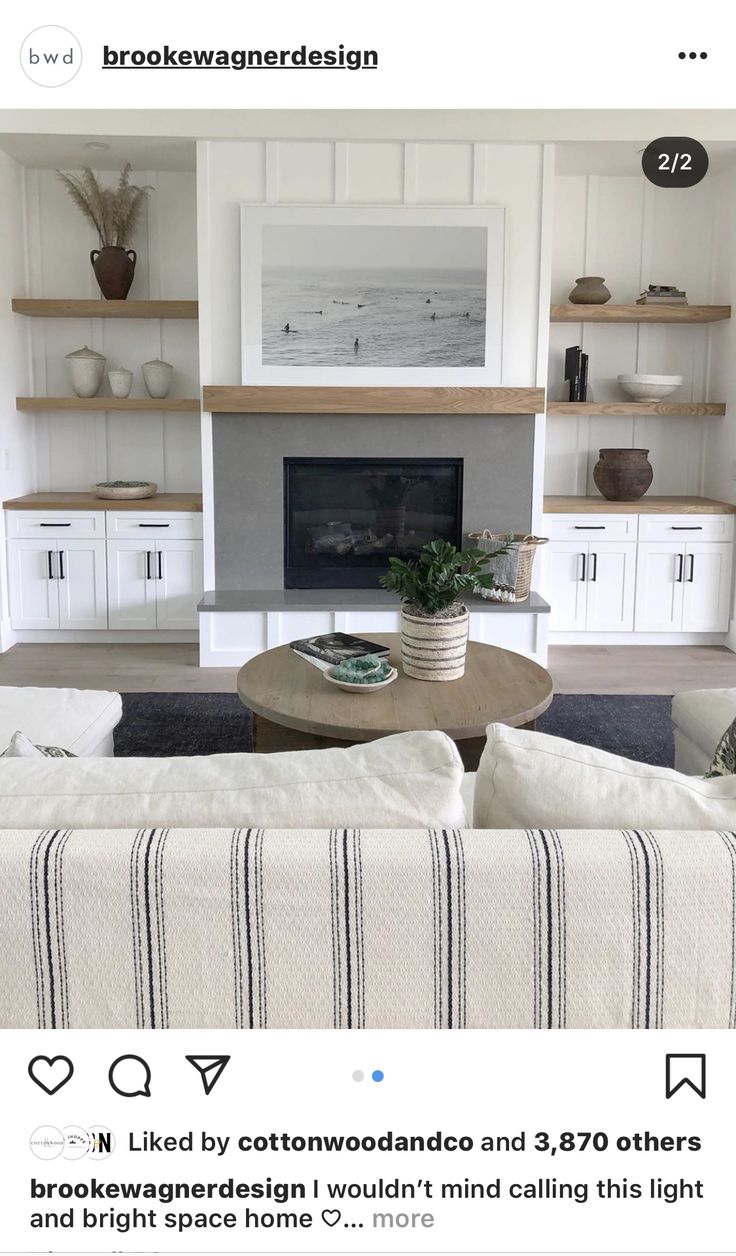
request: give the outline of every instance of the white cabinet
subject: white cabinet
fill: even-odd
[[[7,511],[7,541],[11,624],[18,631],[81,631],[105,629],[153,632],[157,630],[190,631],[198,628],[197,604],[203,592],[202,517],[196,513],[93,511],[67,512]]]
[[[150,538],[143,540],[108,540],[109,623],[111,629],[136,630],[166,629],[189,630],[197,627],[197,604],[202,594],[202,541]]]
[[[592,514],[546,515],[545,532],[551,539],[543,554],[543,592],[551,603],[550,630],[562,633],[597,633],[603,642],[612,633],[655,634],[727,633],[731,614],[734,514]]]
[[[545,556],[546,574],[546,591],[551,603],[550,629],[554,631],[630,631],[633,627],[637,545],[632,541],[589,541],[582,538],[578,541],[552,541]]]
[[[156,628],[156,588],[153,578],[152,559],[155,559],[155,547],[151,544],[143,544],[136,540],[108,541],[107,552],[109,614],[109,627],[116,630],[152,630]]]
[[[156,562],[157,592],[157,627],[161,629],[196,629],[198,620],[197,605],[203,590],[203,561],[201,541],[169,539],[157,542]]]
[[[8,541],[11,622],[14,628],[34,630],[85,630],[107,628],[107,600],[104,540],[48,537],[44,539],[18,539]]]
[[[660,632],[723,632],[728,631],[731,595],[732,544],[728,543],[695,542],[683,544],[645,542],[639,545],[639,578],[637,584],[635,627],[637,631]]]
[[[584,630],[586,625],[587,586],[586,577],[587,545],[574,541],[550,542],[543,558],[545,569],[545,593],[551,603],[550,630],[575,631]]]

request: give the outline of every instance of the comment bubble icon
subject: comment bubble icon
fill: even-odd
[[[141,1057],[131,1054],[126,1054],[117,1058],[109,1068],[109,1083],[113,1090],[123,1097],[150,1097],[151,1072],[148,1063]]]

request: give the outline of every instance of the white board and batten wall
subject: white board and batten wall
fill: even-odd
[[[501,384],[521,386],[544,385],[548,338],[550,216],[548,212],[552,186],[552,159],[549,147],[539,144],[336,141],[199,142],[197,155],[201,382],[223,385],[241,383],[239,229],[241,203],[284,205],[502,205],[506,211],[504,274],[504,329]],[[225,613],[200,616],[200,659],[203,665],[233,665],[262,650],[299,636],[335,628],[359,632],[393,630],[395,623],[378,624],[376,613],[336,616],[325,611],[321,616]],[[542,658],[545,653],[543,617],[478,615],[478,632],[497,634],[500,642]],[[202,415],[205,587],[215,587],[211,417]],[[538,527],[541,521],[544,419],[537,417],[535,437],[535,490],[530,509]]]

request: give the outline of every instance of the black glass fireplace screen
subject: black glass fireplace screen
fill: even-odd
[[[460,547],[462,535],[462,459],[430,458],[284,458],[284,584],[286,588],[376,587],[390,556],[408,558],[416,555],[422,546],[434,538],[443,538]]]

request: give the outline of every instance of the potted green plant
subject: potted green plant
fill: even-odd
[[[448,681],[458,679],[464,675],[470,613],[462,600],[464,595],[493,587],[494,579],[484,568],[492,554],[475,547],[460,551],[449,541],[437,539],[422,547],[417,559],[406,561],[393,557],[389,558],[389,570],[380,580],[384,588],[399,595],[403,603],[401,617],[401,651],[403,670],[408,676],[429,681]]]
[[[91,251],[90,258],[102,295],[106,299],[125,300],[133,280],[137,254],[129,247],[152,188],[148,186],[141,187],[130,183],[131,165],[127,163],[120,174],[116,188],[107,187],[100,184],[94,172],[88,167],[84,167],[79,175],[56,171],[72,199],[98,233],[100,247]]]

